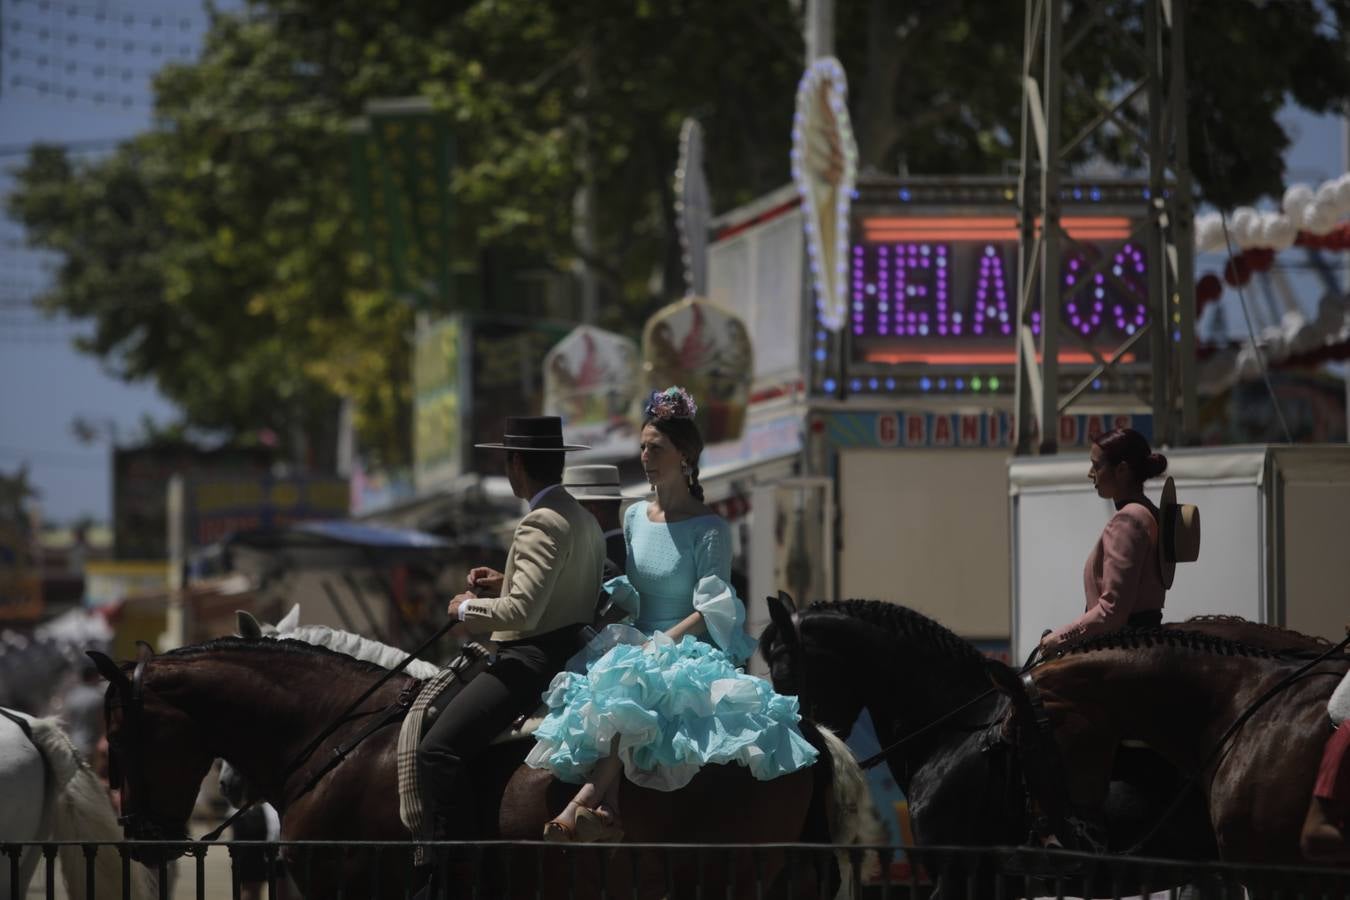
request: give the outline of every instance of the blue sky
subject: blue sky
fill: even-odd
[[[117,4],[78,0],[0,0],[0,27],[4,27],[0,81],[0,195],[9,191],[8,169],[24,158],[13,151],[35,141],[96,142],[123,138],[150,126],[149,74],[162,63],[198,46],[206,20],[197,2],[133,0]],[[40,492],[43,520],[62,523],[84,515],[106,521],[111,505],[109,437],[114,431],[124,438],[136,431],[141,418],[171,419],[174,408],[149,384],[128,385],[110,376],[96,359],[77,353],[69,344],[78,326],[45,319],[25,307],[26,299],[45,279],[43,258],[22,248],[22,230],[9,220],[0,220],[0,435],[0,470],[11,471],[25,462]],[[1344,172],[1342,120],[1315,116],[1290,108],[1281,117],[1295,138],[1288,160],[1288,180],[1316,183]],[[104,427],[105,438],[96,445],[80,445],[69,427],[77,416]],[[1295,267],[1296,287],[1306,301],[1321,294],[1312,276]],[[1216,268],[1222,261],[1198,259],[1197,275]],[[1226,317],[1231,329],[1241,327],[1240,308]]]
[[[151,2],[97,3],[87,0],[0,0],[0,27],[4,27],[0,73],[0,195],[9,193],[10,169],[24,159],[13,151],[35,141],[98,142],[124,138],[150,126],[150,74],[167,60],[195,53],[206,24],[198,2]],[[168,420],[174,409],[151,385],[128,385],[108,375],[96,359],[76,352],[69,344],[78,327],[67,321],[48,320],[24,304],[45,278],[43,257],[22,248],[22,229],[6,218],[0,224],[0,470],[11,472],[25,462],[39,491],[43,521],[67,521],[86,514],[102,521],[110,517],[111,497],[109,441],[84,446],[75,439],[69,426],[78,415],[124,437],[135,431],[143,415]]]

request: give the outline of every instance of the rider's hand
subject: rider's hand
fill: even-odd
[[[469,633],[467,624],[460,620],[460,608],[462,604],[475,598],[471,592],[464,592],[454,597],[447,606],[447,613],[450,620],[455,623],[449,628],[448,635],[464,640]]]
[[[484,566],[471,568],[467,577],[467,583],[469,590],[480,596],[499,596],[504,578],[503,573]]]

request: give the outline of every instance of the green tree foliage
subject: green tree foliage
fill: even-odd
[[[428,96],[455,123],[455,264],[463,271],[503,248],[567,271],[578,263],[574,209],[578,188],[589,180],[596,192],[595,247],[587,260],[602,277],[602,324],[635,333],[646,313],[682,290],[671,192],[680,121],[693,114],[704,123],[714,205],[723,210],[787,182],[791,109],[803,59],[799,5],[783,0],[678,0],[655,2],[504,0],[254,0],[240,14],[215,14],[199,61],[167,68],[156,80],[156,127],[101,160],[78,165],[53,148],[34,149],[10,205],[35,243],[65,256],[48,306],[96,325],[85,346],[126,379],[153,379],[193,426],[219,430],[242,442],[263,427],[279,435],[292,458],[330,463],[339,397],[352,400],[364,452],[381,465],[407,461],[411,311],[375,282],[352,202],[346,126],[373,97]],[[838,3],[838,51],[848,71],[864,163],[875,171],[953,174],[1003,172],[1018,155],[1023,4],[1000,0],[862,0]],[[1288,96],[1319,112],[1344,108],[1350,85],[1344,28],[1350,0],[1191,0],[1190,61],[1193,160],[1205,195],[1231,203],[1282,188],[1282,152],[1290,141],[1274,115]],[[1065,107],[1065,134],[1072,134],[1139,72],[1120,34],[1096,28],[1069,59],[1078,78]],[[1071,35],[1096,5],[1137,39],[1142,29],[1124,0],[1074,1],[1065,31]],[[1127,142],[1109,132],[1082,147],[1082,157],[1138,164]]]
[[[839,56],[850,76],[853,110],[863,162],[882,172],[1004,174],[1015,171],[1020,138],[1021,74],[1026,3],[978,0],[871,0],[838,4]],[[1285,186],[1283,156],[1292,140],[1276,115],[1289,100],[1319,114],[1350,111],[1350,3],[1345,0],[1189,0],[1186,45],[1187,108],[1192,168],[1203,199],[1225,206],[1253,202],[1263,195],[1280,196]],[[1064,138],[1075,135],[1143,75],[1144,24],[1139,0],[1071,0],[1066,6],[1063,30],[1065,45],[1077,38],[1064,57],[1066,82],[1062,109]],[[1140,172],[1145,165],[1141,146],[1119,127],[1110,124],[1076,149],[1071,164],[1097,158]],[[1145,134],[1143,97],[1123,109],[1122,116]]]

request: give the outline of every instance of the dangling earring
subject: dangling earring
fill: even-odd
[[[681,465],[681,474],[687,479],[689,475],[690,471],[689,466],[687,460],[682,460]]]

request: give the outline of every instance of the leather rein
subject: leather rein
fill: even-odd
[[[120,707],[123,712],[123,727],[115,741],[110,741],[109,782],[120,787],[125,782],[132,786],[131,804],[123,790],[123,812],[118,821],[123,828],[141,840],[174,840],[166,834],[170,829],[149,815],[135,810],[134,805],[144,793],[146,778],[143,761],[144,723],[144,672],[154,652],[146,642],[138,641],[138,658],[130,683],[129,695],[118,705],[113,702],[114,694],[120,697],[121,691],[110,692],[106,705],[108,710]],[[305,765],[322,744],[353,717],[354,713],[382,686],[404,669],[459,622],[451,618],[397,665],[384,673],[313,738],[282,772],[283,783]],[[394,703],[372,713],[372,720],[349,741],[334,748],[332,753],[287,802],[292,803],[309,792],[363,742],[377,731],[404,716],[415,699],[422,682],[415,680],[404,688]],[[258,801],[250,799],[219,826],[198,840],[211,843]]]

